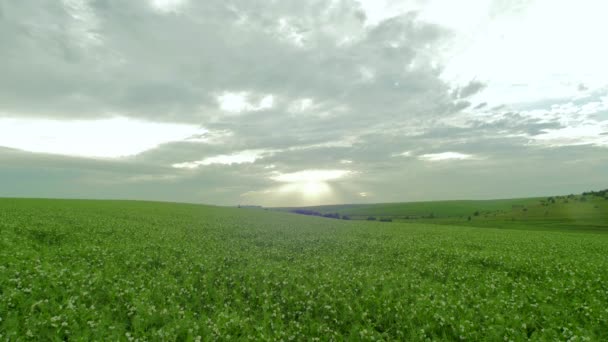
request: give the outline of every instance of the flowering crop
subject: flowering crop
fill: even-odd
[[[119,340],[136,341],[169,340],[197,341],[234,339],[253,340],[554,340],[608,340],[608,234],[599,234],[535,231],[335,220],[258,210],[144,202],[24,200],[0,199],[0,340]]]

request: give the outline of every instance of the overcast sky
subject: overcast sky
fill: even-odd
[[[117,198],[195,202],[226,205],[255,204],[270,206],[453,199],[501,198],[561,194],[608,187],[608,46],[606,42],[608,4],[597,0],[468,0],[464,1],[380,0],[204,0],[0,0],[0,197],[32,197]]]

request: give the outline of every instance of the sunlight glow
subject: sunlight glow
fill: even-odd
[[[318,199],[328,195],[332,193],[331,187],[325,182],[319,182],[312,181],[306,182],[291,183],[280,187],[278,192],[287,194],[290,193],[299,193],[303,195],[307,200]]]
[[[344,177],[352,172],[348,170],[305,170],[297,172],[281,174],[271,177],[271,179],[281,182],[298,183],[320,182],[324,182],[338,179]]]
[[[323,197],[329,196],[333,193],[331,187],[328,182],[342,178],[352,173],[352,171],[346,170],[305,170],[296,172],[280,174],[279,172],[274,176],[271,177],[271,179],[279,182],[288,183],[278,189],[280,193],[300,193],[308,200],[317,200]]]

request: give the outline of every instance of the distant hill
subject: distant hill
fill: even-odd
[[[278,208],[278,210],[309,215],[325,216],[331,218],[342,218],[354,220],[367,220],[417,222],[426,222],[436,224],[464,225],[468,226],[525,229],[552,229],[567,230],[608,231],[608,190],[586,192],[580,195],[574,195],[494,200],[464,200],[395,203],[355,204],[316,206],[297,208]]]

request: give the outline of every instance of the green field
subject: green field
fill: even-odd
[[[488,340],[497,341],[550,340],[593,341],[608,340],[608,234],[555,231],[536,231],[435,225],[416,220],[389,223],[337,220],[272,211],[151,202],[0,199],[0,340],[127,340],[131,341],[270,340]],[[481,208],[477,204],[463,210],[497,211],[503,207]],[[452,209],[432,206],[437,217]]]
[[[491,211],[498,210],[509,209],[513,206],[523,206],[535,203],[540,199],[534,198],[526,198],[524,199],[488,200],[435,201],[423,202],[389,203],[365,204],[355,204],[333,205],[306,207],[306,208],[324,213],[330,213],[337,212],[345,215],[349,215],[355,218],[371,216],[384,217],[401,217],[406,216],[425,217],[432,213],[437,217],[449,217],[466,215],[471,214],[477,210]]]
[[[482,227],[535,230],[558,230],[600,232],[608,232],[608,198],[600,196],[592,196],[570,195],[538,198],[504,199],[500,200],[474,200],[371,204],[347,205],[333,205],[298,208],[278,208],[282,211],[291,211],[295,209],[307,209],[323,214],[335,213],[356,220],[366,220],[371,217],[377,220],[386,218],[397,221]]]

